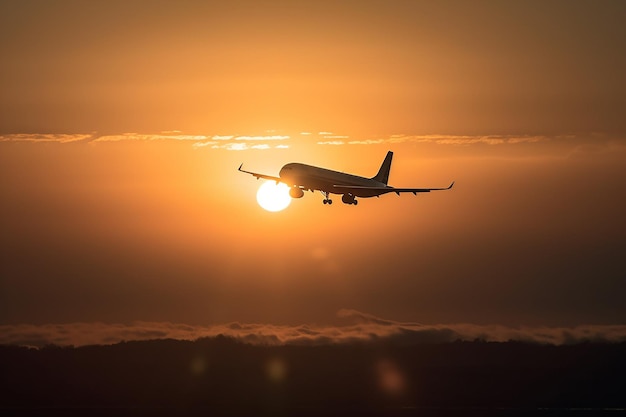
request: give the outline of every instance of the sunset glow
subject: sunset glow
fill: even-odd
[[[179,323],[197,326],[292,326],[294,338],[303,338],[312,324],[328,330],[341,321],[336,312],[352,309],[386,320],[458,329],[453,334],[474,335],[466,326],[528,326],[534,336],[542,326],[562,329],[585,325],[620,326],[626,323],[626,283],[616,271],[623,271],[626,203],[626,24],[626,1],[573,2],[565,1],[495,2],[369,1],[356,2],[98,1],[82,2],[25,0],[0,2],[0,42],[3,63],[0,67],[0,250],[4,259],[0,276],[0,326],[78,324],[99,330],[122,323]],[[298,162],[372,178],[389,150],[395,153],[388,184],[397,187],[444,187],[456,180],[452,191],[359,199],[359,205],[322,204],[322,194],[307,192],[292,204],[285,185],[260,181],[236,171],[238,166],[275,177],[286,163]]]
[[[442,0],[235,0],[156,1],[152,0],[4,0],[0,4],[0,415],[136,415],[321,416],[542,415],[623,413],[626,346],[626,0]]]

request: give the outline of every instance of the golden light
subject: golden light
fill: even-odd
[[[282,359],[278,358],[274,358],[267,363],[266,368],[267,375],[270,380],[274,382],[280,382],[286,378],[287,372],[287,365]]]
[[[399,395],[404,391],[405,381],[403,374],[395,363],[389,360],[381,360],[377,365],[377,371],[379,379],[379,384],[383,391],[384,391],[391,395]]]
[[[206,370],[207,366],[207,363],[205,358],[200,356],[195,356],[192,360],[190,364],[190,370],[192,374],[199,375],[203,374]]]
[[[289,195],[289,188],[286,184],[280,183],[277,184],[273,181],[267,181],[260,186],[257,192],[257,201],[262,208],[268,211],[275,212],[280,211],[288,207],[291,201],[291,197]]]

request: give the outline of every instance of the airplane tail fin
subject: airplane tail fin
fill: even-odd
[[[387,184],[391,166],[393,154],[393,152],[389,150],[377,174],[371,179],[378,181],[382,183]]]

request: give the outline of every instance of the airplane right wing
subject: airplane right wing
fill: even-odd
[[[376,195],[380,195],[388,193],[395,193],[397,194],[409,192],[414,194],[442,190],[450,190],[454,185],[454,180],[448,187],[440,188],[397,188],[389,186],[387,187],[372,187],[362,186],[336,185],[332,186],[339,191],[350,193],[357,196],[367,194]]]
[[[242,169],[243,163],[242,163],[238,169],[238,171],[245,173],[251,174],[252,175],[258,179],[263,178],[263,179],[272,180],[276,182],[277,183],[282,181],[280,177],[278,177],[262,174],[252,172],[248,171]]]

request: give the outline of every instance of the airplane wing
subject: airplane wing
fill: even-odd
[[[363,194],[380,195],[393,192],[397,194],[410,192],[414,194],[442,190],[448,190],[452,188],[454,184],[454,180],[448,187],[440,188],[397,188],[389,186],[387,187],[378,187],[334,185],[333,188],[338,191],[352,194],[358,196]]]
[[[278,182],[276,183],[281,182],[281,178],[273,176],[262,174],[252,172],[248,171],[242,169],[243,163],[242,163],[238,169],[238,171],[245,173],[251,174],[252,175],[258,179],[263,178],[263,179],[272,180]]]

